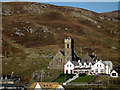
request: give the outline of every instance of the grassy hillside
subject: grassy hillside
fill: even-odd
[[[111,60],[115,66],[118,62],[118,28],[117,22],[112,21],[109,17],[94,12],[79,8],[67,7],[61,6],[57,6],[46,4],[30,2],[10,2],[8,3],[3,3],[2,13],[3,19],[3,41],[2,46],[4,58],[3,59],[3,74],[9,74],[13,71],[14,71],[16,76],[23,76],[27,78],[26,76],[30,76],[36,71],[40,72],[39,71],[43,69],[47,72],[47,66],[54,56],[59,49],[64,50],[64,39],[68,37],[69,36],[74,39],[75,44],[74,45],[74,49],[77,54],[81,59],[87,52],[89,53],[93,53],[91,52],[96,51],[98,58],[105,60]],[[51,78],[48,78],[48,80],[53,79],[59,75],[62,71],[58,70],[56,74],[52,74],[55,71],[48,71],[51,72]],[[80,55],[80,47],[82,47],[83,51],[83,55]]]

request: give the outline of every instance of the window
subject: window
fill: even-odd
[[[66,66],[69,67],[69,65]]]
[[[77,73],[77,71],[74,71],[74,73]]]
[[[93,70],[90,71],[93,72]]]
[[[69,44],[67,44],[67,48],[69,48]]]
[[[58,59],[55,61],[57,61],[57,65],[61,65],[62,64],[61,60],[62,61],[59,56]]]
[[[116,76],[116,73],[112,73],[112,76]]]
[[[97,66],[98,68],[98,63]]]
[[[60,63],[62,64],[62,58]]]
[[[101,65],[100,66],[101,68]]]
[[[98,69],[95,69],[95,72],[98,72]]]
[[[70,66],[71,68],[71,65]]]
[[[103,69],[101,69],[101,72],[103,72]]]

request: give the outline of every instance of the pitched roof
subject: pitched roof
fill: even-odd
[[[38,83],[42,89],[54,89],[58,87],[60,85],[56,82],[36,82],[32,84],[29,88],[35,88]]]
[[[114,71],[118,73],[120,73],[120,71],[118,70],[112,70],[112,73]]]
[[[81,61],[82,63],[87,62],[94,62],[95,57],[96,58],[94,55],[90,55],[86,54],[82,59]]]
[[[71,38],[70,37],[66,38],[70,40]]]
[[[76,66],[78,62],[76,61],[71,61],[73,64],[74,65]]]
[[[107,65],[112,64],[112,62],[110,61],[105,61],[103,62]]]
[[[60,51],[60,52],[64,57],[64,51]]]

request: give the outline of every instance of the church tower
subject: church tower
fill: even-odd
[[[67,63],[67,61],[70,61],[68,60],[73,61],[74,58],[73,57],[74,49],[73,51],[74,47],[74,42],[69,36],[68,38],[64,40],[65,46],[64,52],[65,54],[65,63]]]

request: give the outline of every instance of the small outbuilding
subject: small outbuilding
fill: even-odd
[[[112,72],[110,74],[111,77],[117,77],[115,78],[119,77],[119,72],[115,70],[112,70]]]

